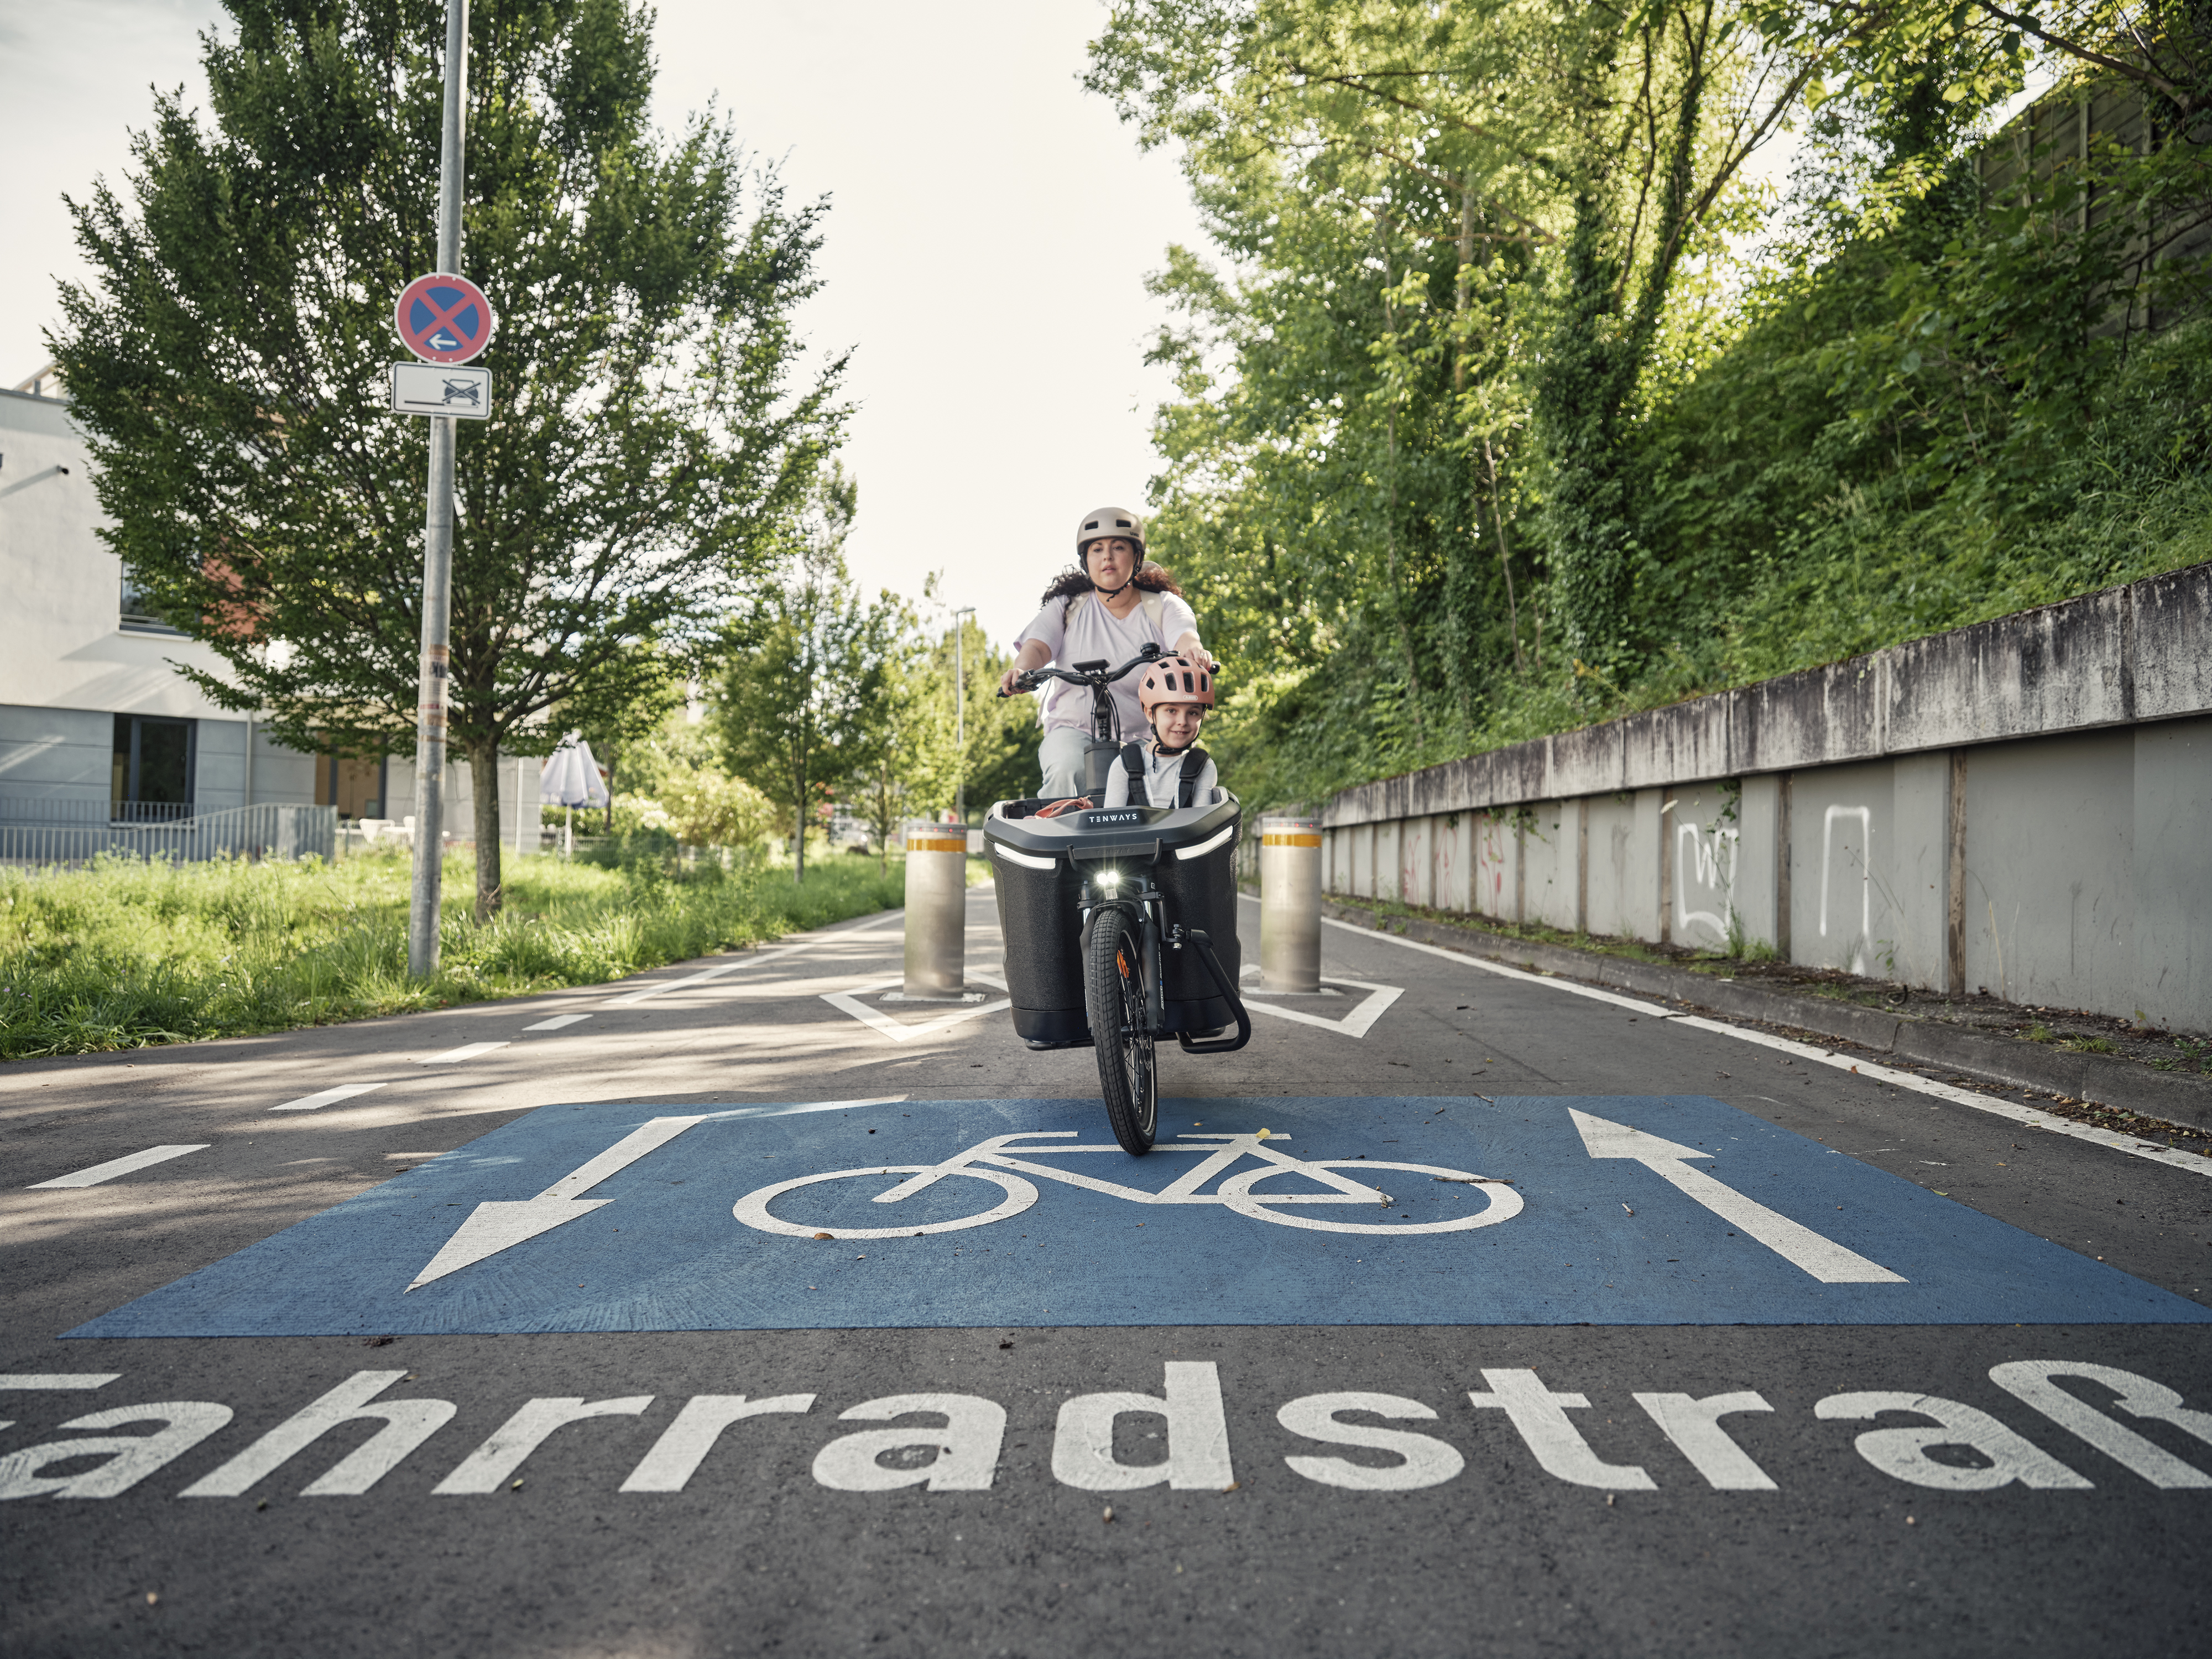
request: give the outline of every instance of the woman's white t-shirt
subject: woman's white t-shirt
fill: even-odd
[[[1077,662],[1103,660],[1116,667],[1150,642],[1169,651],[1184,634],[1198,632],[1194,613],[1185,599],[1170,593],[1145,593],[1127,617],[1116,619],[1097,593],[1091,592],[1069,599],[1048,599],[1016,641],[1015,650],[1033,639],[1047,646],[1054,665],[1066,668]],[[1041,718],[1045,730],[1066,726],[1087,732],[1091,723],[1091,695],[1088,689],[1054,681],[1046,693]],[[1137,693],[1142,671],[1138,669],[1109,687],[1117,716],[1117,740],[1127,741],[1149,735]],[[1153,600],[1158,600],[1158,623],[1152,621]]]
[[[1146,767],[1146,787],[1148,804],[1156,806],[1175,806],[1178,802],[1183,752],[1163,755],[1149,744],[1144,751]],[[1125,760],[1119,755],[1113,760],[1101,806],[1107,808],[1128,805],[1130,781]],[[1218,786],[1218,769],[1209,756],[1194,784],[1193,805],[1208,804],[1211,799],[1210,792]]]

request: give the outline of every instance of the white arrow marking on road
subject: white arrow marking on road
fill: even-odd
[[[1688,1167],[1688,1160],[1711,1160],[1716,1154],[1674,1143],[1634,1128],[1569,1109],[1591,1158],[1628,1158],[1641,1163],[1690,1198],[1823,1283],[1907,1283],[1904,1278],[1743,1195],[1705,1171]]]
[[[580,1195],[705,1119],[703,1115],[653,1118],[532,1199],[525,1200],[481,1202],[407,1289],[411,1291],[592,1212],[613,1200],[582,1199]]]

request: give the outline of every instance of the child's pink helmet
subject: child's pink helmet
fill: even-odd
[[[1146,721],[1151,722],[1157,709],[1164,705],[1193,705],[1210,710],[1216,705],[1212,673],[1208,668],[1190,658],[1177,654],[1161,657],[1147,666],[1139,686],[1139,700]]]

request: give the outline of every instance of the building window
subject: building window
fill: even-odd
[[[115,714],[110,800],[116,817],[131,819],[183,817],[191,815],[196,755],[196,722],[191,720],[139,716]]]
[[[163,620],[155,611],[149,599],[136,588],[127,571],[122,580],[119,610],[119,627],[125,631],[181,635],[181,631]]]

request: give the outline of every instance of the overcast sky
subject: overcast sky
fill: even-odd
[[[1106,15],[1102,0],[850,0],[834,5],[735,0],[664,0],[659,9],[657,117],[667,126],[716,100],[750,150],[780,161],[794,198],[831,198],[820,270],[827,286],[803,320],[821,349],[857,348],[849,389],[861,405],[846,454],[861,487],[852,561],[860,580],[918,596],[925,572],[941,568],[946,604],[973,606],[994,639],[1010,641],[1069,551],[1079,514],[1104,503],[1145,506],[1150,411],[1169,386],[1141,358],[1160,313],[1142,287],[1170,242],[1197,240],[1196,222],[1172,158],[1142,155],[1105,103],[1079,88],[1086,42]],[[198,33],[228,21],[210,0],[0,0],[0,54],[9,90],[0,104],[0,385],[16,385],[47,361],[40,334],[59,322],[54,282],[83,275],[61,198],[123,173],[129,130],[147,125],[155,85],[204,98]],[[497,272],[471,270],[497,301]]]

